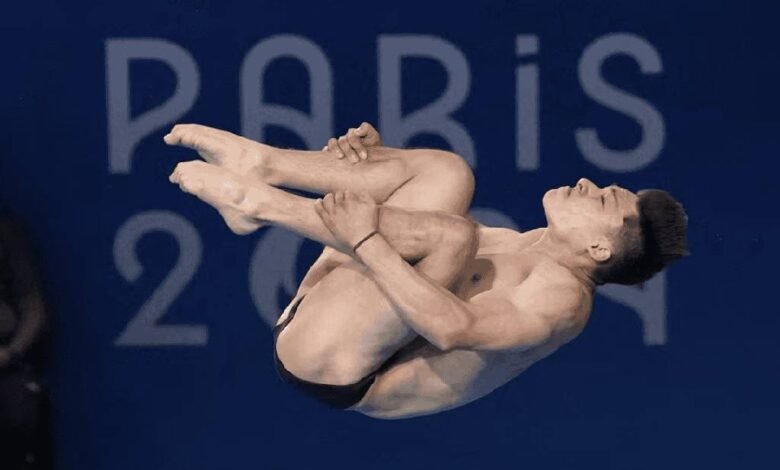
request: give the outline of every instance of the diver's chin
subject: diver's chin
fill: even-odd
[[[547,191],[544,195],[542,200],[544,205],[546,201],[552,200],[552,198],[557,196],[560,197],[565,197],[568,193],[570,188],[566,186],[562,186],[562,187],[551,189]]]

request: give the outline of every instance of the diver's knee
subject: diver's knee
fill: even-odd
[[[356,354],[351,354],[336,342],[319,340],[315,335],[306,335],[310,337],[302,337],[294,332],[283,331],[278,337],[275,347],[277,356],[287,370],[299,378],[310,382],[326,384],[341,385],[354,383],[360,380],[362,371],[360,368],[362,363]]]

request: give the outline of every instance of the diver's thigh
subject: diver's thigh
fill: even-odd
[[[415,336],[396,313],[391,304],[372,280],[366,276],[365,271],[357,263],[345,263],[331,271],[306,293],[305,298],[299,303],[294,316],[279,335],[276,347],[278,356],[288,370],[303,379],[325,383],[351,383],[374,371],[386,358]]]

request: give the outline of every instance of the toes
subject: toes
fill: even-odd
[[[201,161],[189,161],[178,164],[169,178],[171,182],[177,183],[183,192],[190,193],[218,210],[230,230],[239,235],[245,235],[253,232],[262,226],[262,222],[257,219],[260,208],[256,191],[247,186],[232,173],[217,166]]]
[[[184,162],[177,164],[173,171],[169,177],[169,181],[173,183],[180,183],[181,179],[181,175],[187,171],[187,164],[190,162]]]
[[[224,143],[222,138],[211,129],[205,126],[194,124],[176,124],[170,133],[164,136],[164,141],[170,145],[178,145],[190,148],[196,150],[205,160],[213,162],[218,161],[220,153],[224,148]]]
[[[198,160],[192,160],[178,163],[174,170],[174,174],[190,173],[195,172],[209,172],[213,167],[214,169],[219,168],[211,165],[206,162]]]
[[[172,183],[176,183],[184,192],[193,194],[209,204],[215,206],[221,206],[241,208],[245,205],[247,194],[247,186],[241,181],[236,179],[234,174],[217,166],[198,160],[179,163],[169,178]]]
[[[194,180],[191,175],[184,174],[180,174],[178,180],[178,184],[181,190],[186,193],[192,193],[194,188]]]
[[[183,191],[190,193],[202,190],[205,184],[202,177],[203,173],[209,171],[209,165],[201,161],[191,161],[187,162],[182,162],[177,165],[169,178],[170,183],[178,184]]]

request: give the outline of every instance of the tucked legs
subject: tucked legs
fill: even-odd
[[[342,250],[314,210],[314,201],[281,190],[274,185],[322,193],[345,189],[369,194],[376,202],[385,202],[380,209],[379,231],[400,255],[433,281],[449,288],[457,281],[476,249],[474,225],[462,217],[470,205],[474,182],[469,167],[452,153],[430,150],[373,149],[368,162],[353,164],[325,152],[306,152],[276,149],[221,131],[201,126],[179,126],[166,137],[166,142],[195,148],[207,162],[189,162],[180,164],[171,176],[171,180],[217,209],[235,233],[248,233],[267,223],[282,226],[336,249]],[[279,336],[277,354],[288,370],[305,380],[331,384],[353,383],[372,371],[392,354],[416,336],[405,324],[384,295],[356,262],[347,262],[333,269],[313,285],[300,305],[295,318]]]
[[[196,150],[207,162],[247,179],[250,183],[258,181],[278,187],[303,190],[322,194],[342,190],[367,193],[377,202],[418,210],[437,210],[464,215],[469,208],[474,189],[474,178],[468,165],[462,158],[450,152],[426,149],[405,150],[386,147],[372,148],[368,161],[353,164],[328,152],[288,150],[271,147],[228,132],[200,125],[184,124],[176,126],[164,139],[168,144],[185,146]]]

